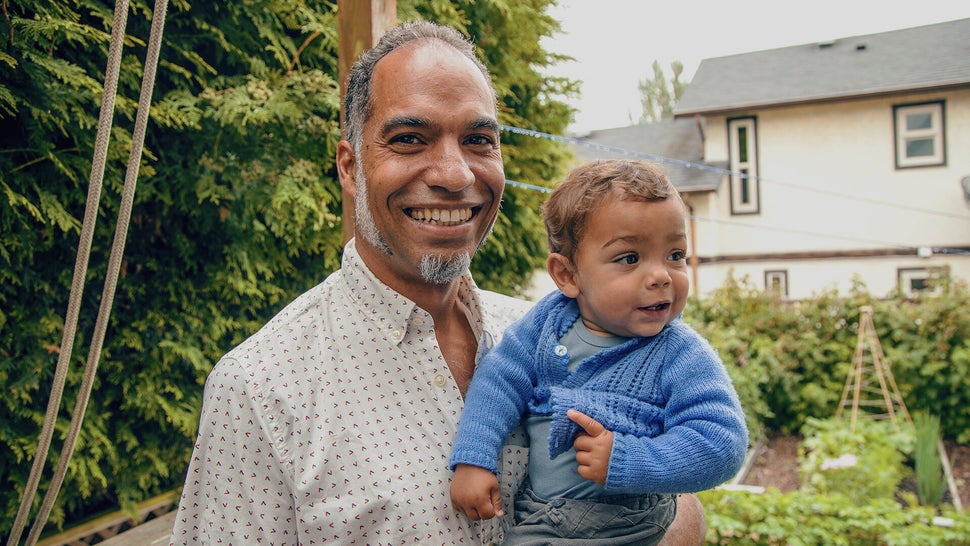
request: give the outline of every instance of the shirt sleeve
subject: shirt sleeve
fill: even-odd
[[[248,375],[235,359],[224,358],[215,367],[206,381],[200,428],[182,493],[171,540],[171,545],[206,544],[254,544],[259,543],[279,545],[298,544],[297,520],[292,502],[292,489],[274,443],[262,424],[259,400],[247,380]]]

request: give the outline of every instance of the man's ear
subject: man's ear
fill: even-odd
[[[355,185],[357,164],[355,151],[350,143],[345,140],[341,140],[338,145],[336,156],[336,164],[339,181],[344,192],[352,197],[355,197]]]
[[[558,253],[551,253],[547,259],[547,270],[550,276],[562,293],[568,297],[575,298],[580,294],[575,268],[569,259],[563,255]]]

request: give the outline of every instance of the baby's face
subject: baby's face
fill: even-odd
[[[682,313],[689,291],[686,221],[683,204],[677,198],[656,201],[608,200],[593,209],[575,257],[575,279],[578,290],[577,301],[585,324],[592,332],[630,337],[656,335],[664,326]]]

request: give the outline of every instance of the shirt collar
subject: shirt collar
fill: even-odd
[[[357,302],[361,312],[380,328],[386,339],[398,344],[403,340],[411,321],[417,317],[430,322],[432,317],[408,298],[397,292],[378,279],[367,266],[356,249],[355,239],[351,239],[345,246],[341,263],[343,281],[348,297]],[[482,308],[478,293],[478,288],[469,272],[459,279],[458,295],[468,311],[468,320],[479,341],[483,330],[482,315]]]

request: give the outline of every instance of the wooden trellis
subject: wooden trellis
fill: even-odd
[[[851,430],[855,429],[860,408],[868,408],[867,414],[874,419],[889,419],[899,430],[899,419],[903,419],[912,427],[913,423],[894,378],[890,366],[886,361],[872,319],[873,310],[871,306],[861,307],[858,341],[853,360],[852,369],[846,381],[836,416],[841,417],[844,408],[851,407]]]
[[[857,346],[853,358],[852,368],[846,381],[836,416],[840,418],[845,407],[851,407],[850,429],[854,431],[861,408],[865,408],[866,417],[876,419],[889,419],[899,429],[901,419],[912,429],[916,429],[900,393],[889,364],[886,360],[873,324],[873,310],[871,306],[863,306],[860,311],[860,320]],[[952,501],[955,508],[962,513],[962,504],[946,451],[942,439],[937,439],[937,446]]]

